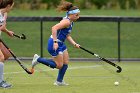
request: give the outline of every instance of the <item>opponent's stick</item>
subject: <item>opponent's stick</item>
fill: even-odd
[[[31,71],[26,68],[21,62],[21,60],[19,60],[16,56],[10,49],[11,48],[7,48],[9,47],[1,40],[3,39],[0,39],[0,43],[1,41],[2,43],[8,50],[14,58],[19,64],[28,74],[32,74],[33,73],[32,69]]]
[[[122,68],[114,63],[102,57],[101,57],[98,55],[84,48],[80,46],[80,50],[81,49],[93,55],[107,63],[108,63],[113,66],[117,68],[119,69],[115,72],[120,73],[122,70]]]
[[[26,37],[23,33],[22,36],[15,34],[13,34],[14,36],[24,40],[26,39]]]

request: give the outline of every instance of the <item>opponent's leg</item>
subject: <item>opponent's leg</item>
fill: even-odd
[[[2,62],[0,62],[0,82],[4,81],[3,80],[4,67],[4,63]]]
[[[4,58],[2,62],[5,60],[6,60],[12,55],[10,53],[5,46],[1,43],[0,42],[0,47],[2,54],[3,56],[4,54]]]
[[[4,56],[1,50],[1,46],[2,44],[0,42],[0,82],[4,81],[3,80],[4,67],[4,62],[3,64],[4,58]]]
[[[8,82],[4,81],[3,75],[4,71],[4,65],[3,60],[4,62],[4,56],[1,50],[0,51],[0,87],[5,88],[9,88],[13,85],[6,83]]]

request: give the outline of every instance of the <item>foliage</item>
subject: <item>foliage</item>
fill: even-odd
[[[64,1],[68,1],[73,3],[79,7],[83,9],[92,8],[94,6],[98,8],[96,9],[102,9],[102,7],[107,7],[108,4],[112,3],[113,5],[118,5],[119,3],[120,8],[123,9],[139,9],[140,7],[140,0],[66,0]],[[47,5],[47,9],[54,8],[56,8],[58,4],[59,4],[61,0],[15,0],[15,5],[18,9],[20,7],[17,7],[24,4],[22,3],[26,3],[30,5],[32,10],[32,6],[34,3],[34,7],[37,7],[34,9],[38,9],[38,7],[40,7],[42,3],[45,3]],[[111,8],[113,7],[108,7]],[[119,6],[115,6],[117,7]]]
[[[97,7],[99,10],[102,6],[107,4],[110,0],[89,0],[90,2],[98,6]]]
[[[60,2],[60,0],[42,0],[42,3],[47,3],[48,4],[48,8],[56,7]]]
[[[136,8],[136,4],[135,0],[118,0],[120,5],[121,9],[129,9],[127,8],[135,9]]]

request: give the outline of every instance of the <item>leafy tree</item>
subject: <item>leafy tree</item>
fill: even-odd
[[[91,3],[96,5],[99,10],[102,6],[107,4],[110,0],[89,0]]]
[[[47,3],[48,4],[48,8],[55,7],[59,4],[61,0],[42,0],[42,3]]]

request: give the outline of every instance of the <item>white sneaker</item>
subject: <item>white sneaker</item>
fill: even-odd
[[[32,68],[33,68],[38,64],[40,63],[38,62],[37,61],[37,60],[40,56],[36,54],[35,54],[32,61]]]
[[[8,88],[12,87],[12,85],[7,83],[6,81],[2,81],[1,83],[0,81],[0,87],[3,88]]]
[[[63,81],[61,82],[57,81],[53,83],[55,84],[53,85],[58,86],[68,86],[70,84],[68,84]]]

